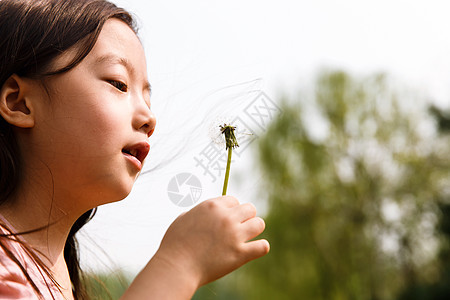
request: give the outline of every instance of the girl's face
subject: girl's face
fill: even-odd
[[[150,109],[150,86],[147,80],[146,62],[143,47],[135,34],[125,23],[115,19],[109,19],[105,24],[93,49],[79,65],[65,73],[48,78],[45,82],[48,90],[40,93],[42,99],[35,108],[35,125],[32,129],[31,142],[26,144],[28,148],[23,155],[27,158],[41,161],[51,173],[54,181],[55,195],[85,201],[87,208],[122,199],[128,195],[149,150],[148,138],[153,132],[156,120]],[[57,59],[54,64],[55,68],[65,65],[73,57],[70,51]]]

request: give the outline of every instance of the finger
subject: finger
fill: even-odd
[[[216,198],[213,200],[216,200],[223,205],[229,208],[234,207],[240,205],[239,201],[234,197],[232,196],[223,196],[221,197]]]
[[[241,227],[242,231],[243,237],[242,235],[243,240],[247,241],[252,239],[256,237],[262,233],[264,231],[265,227],[265,223],[263,219],[258,217],[254,217],[241,224],[242,228]]]
[[[212,198],[199,203],[195,208],[198,210],[198,209],[202,209],[206,207],[208,209],[217,209],[217,208],[221,209],[225,207],[226,208],[231,208],[239,205],[239,201],[235,198],[230,196],[221,196],[223,197]]]
[[[232,207],[233,211],[232,213],[234,219],[242,223],[256,216],[256,207],[251,203],[245,203],[233,208]]]
[[[245,243],[243,252],[244,251],[247,262],[261,257],[267,254],[270,250],[270,245],[268,241],[264,239],[259,239],[261,240],[252,241]]]

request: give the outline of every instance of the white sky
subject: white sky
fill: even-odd
[[[252,90],[264,91],[273,101],[283,94],[295,95],[299,89],[311,83],[318,71],[324,68],[340,68],[357,75],[367,75],[373,72],[386,72],[408,87],[427,92],[435,103],[446,107],[450,105],[450,19],[448,15],[450,5],[449,1],[388,0],[366,1],[361,0],[269,1],[264,0],[192,1],[170,0],[115,0],[114,2],[137,15],[141,27],[140,36],[147,54],[149,76],[153,88],[152,107],[158,118],[157,130],[151,139],[152,147],[146,168],[156,164],[166,155],[182,147],[183,151],[172,163],[139,179],[131,195],[122,202],[100,208],[98,215],[85,229],[81,238],[84,249],[85,264],[93,268],[104,268],[98,260],[105,260],[98,247],[92,246],[85,236],[89,235],[114,263],[104,262],[110,268],[119,267],[134,272],[143,267],[157,248],[166,228],[177,215],[188,208],[179,208],[168,199],[167,190],[168,181],[179,172],[195,173],[200,179],[203,187],[202,200],[221,194],[221,179],[213,183],[196,168],[193,159],[209,141],[207,135],[209,122],[222,113],[232,117],[243,113],[242,103],[252,100]],[[229,191],[243,202],[253,202],[264,212],[263,201],[258,200],[261,195],[260,177],[257,172],[250,172],[253,152],[249,150],[232,165],[232,174]]]

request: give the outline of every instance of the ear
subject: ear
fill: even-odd
[[[24,79],[13,73],[5,82],[1,88],[0,93],[0,114],[6,122],[20,128],[30,128],[34,126],[34,112],[31,99],[30,90],[30,84],[27,79]]]

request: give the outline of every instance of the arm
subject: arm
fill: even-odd
[[[269,243],[265,240],[248,241],[259,235],[263,231],[265,226],[264,221],[256,216],[256,208],[251,204],[240,204],[235,198],[226,196],[205,201],[177,218],[168,229],[161,243],[160,247],[154,256],[132,283],[121,299],[125,300],[150,298],[159,299],[190,299],[198,288],[227,274],[250,261],[269,253]]]

